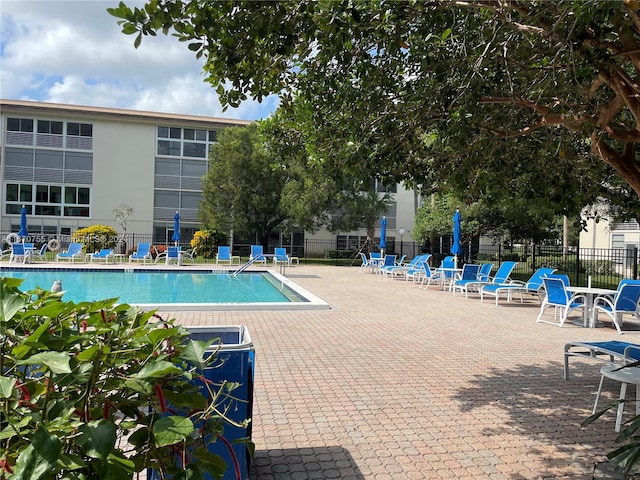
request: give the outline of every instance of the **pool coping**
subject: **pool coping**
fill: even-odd
[[[277,281],[305,300],[296,302],[264,302],[242,303],[163,303],[143,304],[130,302],[127,304],[146,310],[171,311],[292,311],[327,310],[331,309],[330,305],[319,297],[272,269],[251,269],[246,273],[268,273]],[[27,264],[17,265],[13,264],[0,264],[0,276],[3,270],[20,271],[41,271],[45,270],[64,271],[118,271],[156,273],[205,273],[218,274],[235,271],[231,269],[212,268],[206,265],[198,266],[180,267],[176,268],[164,267],[154,264],[146,266],[140,265],[101,265],[71,264],[67,265],[53,264]]]

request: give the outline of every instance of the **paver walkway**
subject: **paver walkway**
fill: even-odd
[[[579,426],[590,414],[599,378],[600,363],[573,359],[571,380],[562,379],[562,353],[565,342],[616,339],[640,342],[640,333],[619,337],[613,328],[586,329],[569,323],[563,327],[534,323],[540,305],[536,302],[494,305],[492,299],[482,304],[477,297],[467,299],[433,288],[426,292],[408,283],[359,272],[358,268],[303,266],[287,269],[287,276],[331,304],[332,310],[300,312],[177,312],[166,314],[187,325],[247,325],[256,348],[256,364],[253,433],[256,451],[252,480],[285,479],[416,479],[439,478],[472,479],[591,479],[595,463],[616,447],[613,411],[587,428]],[[619,384],[605,381],[605,400],[617,397]],[[632,414],[630,404],[625,419]]]

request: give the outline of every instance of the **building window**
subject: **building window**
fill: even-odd
[[[7,130],[17,132],[33,132],[33,119],[9,118],[7,120]]]
[[[157,126],[157,155],[162,156],[187,157],[206,159],[211,147],[211,143],[215,143],[217,136],[217,131],[189,128],[182,129],[177,127]]]
[[[22,204],[26,207],[28,213],[38,216],[60,216],[89,217],[90,189],[85,187],[62,187],[61,185],[33,184],[23,184],[7,183],[5,187],[5,214],[20,214]],[[64,188],[64,203],[63,200],[63,189]]]
[[[49,134],[62,135],[63,131],[63,122],[58,121],[38,120],[37,125],[37,132],[43,134]]]
[[[67,136],[92,137],[92,124],[88,124],[72,122],[67,122]]]

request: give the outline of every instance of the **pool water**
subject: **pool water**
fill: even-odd
[[[43,270],[32,271],[20,270],[2,270],[0,274],[4,276],[25,279],[19,289],[27,291],[38,287],[49,290],[57,279],[61,282],[64,293],[63,300],[76,302],[118,298],[120,303],[157,305],[198,304],[261,304],[302,303],[310,301],[301,289],[291,288],[287,279],[267,272],[242,273],[236,276],[226,273],[179,272],[115,271],[63,270]]]

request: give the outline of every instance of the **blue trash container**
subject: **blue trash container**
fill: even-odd
[[[185,326],[190,333],[189,339],[208,342],[215,338],[219,338],[222,343],[217,353],[216,367],[206,369],[204,375],[206,379],[218,383],[225,380],[240,383],[239,387],[233,390],[233,396],[243,401],[234,401],[227,414],[229,418],[239,423],[252,418],[255,351],[247,327],[242,325],[233,325],[229,326]],[[245,427],[238,427],[225,423],[224,432],[224,437],[231,444],[240,468],[241,480],[250,480],[251,457],[245,443],[232,444],[234,441],[243,438],[251,438],[251,431],[252,421]],[[211,452],[220,456],[228,464],[223,480],[237,480],[232,456],[222,441],[217,441],[209,447]],[[147,476],[151,480],[158,480],[156,472],[150,471]],[[215,349],[210,352],[214,353]]]

